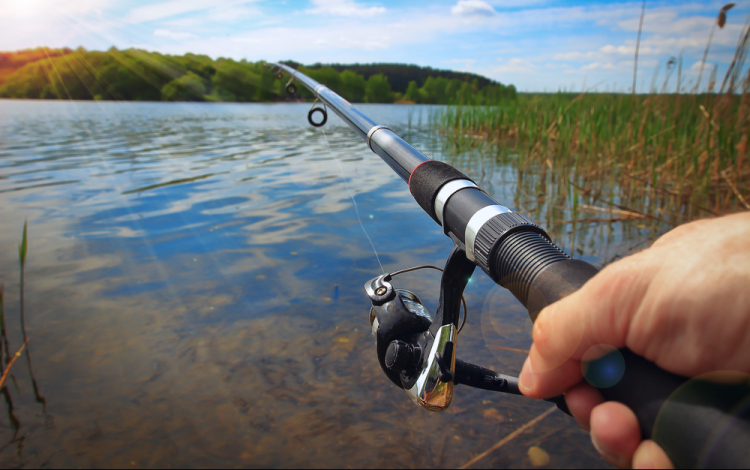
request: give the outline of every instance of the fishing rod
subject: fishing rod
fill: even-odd
[[[497,392],[520,394],[516,378],[456,359],[459,313],[463,291],[477,265],[498,285],[508,289],[527,309],[533,322],[542,309],[582,287],[599,270],[584,261],[571,259],[552,242],[548,234],[529,218],[497,203],[472,180],[448,164],[428,158],[385,126],[378,124],[333,91],[297,70],[280,63],[268,63],[280,79],[289,74],[286,92],[296,96],[295,80],[312,92],[315,100],[308,114],[309,123],[318,128],[327,122],[329,108],[366,142],[369,147],[405,181],[416,201],[455,244],[443,269],[438,307],[433,319],[415,293],[394,288],[393,277],[407,270],[380,275],[365,283],[365,290],[371,302],[370,319],[380,366],[390,380],[405,391],[418,406],[433,411],[444,411],[450,404],[455,385],[464,385]],[[634,411],[640,424],[643,439],[652,439],[661,445],[677,468],[715,467],[750,468],[750,385],[745,381],[738,383],[719,383],[674,375],[624,347],[589,363],[584,378],[599,390],[607,401],[620,401]],[[549,398],[567,413],[563,397]]]

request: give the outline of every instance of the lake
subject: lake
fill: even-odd
[[[24,317],[29,343],[4,385],[0,417],[0,467],[456,467],[464,464],[552,406],[545,402],[457,387],[451,407],[441,414],[418,409],[379,369],[368,321],[369,303],[362,285],[380,273],[422,264],[443,265],[452,243],[413,200],[405,184],[332,113],[326,126],[316,130],[307,123],[308,104],[198,104],[0,101],[0,282],[4,285],[7,334],[11,355],[22,346],[18,250],[25,219],[28,223],[28,251],[25,270]],[[638,222],[568,224],[565,208],[539,197],[538,180],[486,149],[454,147],[434,130],[431,119],[440,108],[426,106],[358,105],[360,110],[389,127],[430,157],[449,162],[471,176],[499,202],[527,213],[548,228],[558,244],[599,267],[646,245],[655,235]],[[477,269],[467,289],[468,320],[458,346],[458,357],[509,374],[518,374],[525,355],[497,347],[528,349],[531,339],[526,311],[512,296]],[[543,448],[552,467],[599,467],[605,465],[573,419],[558,411],[477,462],[472,467],[533,467],[529,448]],[[439,275],[420,271],[399,276],[396,286],[418,292],[431,312],[436,310]]]

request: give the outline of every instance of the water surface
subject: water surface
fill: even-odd
[[[29,228],[25,294],[25,320],[30,354],[16,361],[0,402],[0,467],[135,467],[287,467],[453,467],[462,465],[550,407],[547,403],[458,387],[450,410],[437,414],[419,409],[379,371],[368,323],[369,302],[361,286],[379,273],[419,264],[443,264],[452,244],[411,198],[405,184],[334,115],[322,130],[307,125],[307,104],[193,104],[0,101],[0,283],[4,284],[8,338],[13,352],[21,346],[18,245],[25,219]],[[540,193],[513,166],[492,155],[451,147],[430,127],[430,106],[360,105],[361,110],[398,133],[430,157],[448,161],[471,176],[497,200],[519,211]],[[470,317],[459,341],[459,357],[508,373],[517,374],[525,356],[495,347],[528,348],[530,324],[522,305],[478,270],[466,291]],[[529,446],[543,447],[554,467],[598,467],[604,464],[572,419],[557,411],[525,433],[479,461],[474,467],[530,467]],[[541,217],[561,245],[577,247],[574,254],[600,266],[643,245],[639,228],[621,223],[579,227]],[[434,312],[439,278],[424,272],[402,276],[400,286],[417,292]]]

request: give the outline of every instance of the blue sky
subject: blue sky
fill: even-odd
[[[590,89],[627,91],[632,84],[633,62],[641,2],[566,2],[550,0],[418,0],[409,2],[350,0],[174,0],[160,1],[88,0],[0,0],[0,51],[42,46],[75,47],[103,50],[113,45],[119,48],[135,47],[177,54],[188,52],[250,60],[293,60],[304,63],[398,62],[479,73],[504,83],[512,83],[521,91],[545,91]],[[695,80],[707,39],[723,2],[647,1],[639,59],[637,92],[648,90],[658,67],[659,74],[655,83],[661,89],[670,57],[683,55],[683,86],[690,89]],[[703,81],[705,85],[712,66],[718,63],[720,79],[732,59],[736,43],[750,12],[750,4],[744,1],[729,11],[727,25],[715,32]],[[669,90],[676,87],[676,69],[668,84]]]

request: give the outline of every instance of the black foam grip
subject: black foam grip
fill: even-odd
[[[606,400],[622,402],[632,409],[638,418],[643,438],[652,439],[664,449],[678,468],[750,468],[750,386],[746,381],[739,384],[718,384],[682,377],[668,372],[625,348],[592,363],[602,361],[606,370],[608,357],[620,355],[622,377],[613,384],[599,389]],[[493,280],[506,286],[528,309],[533,320],[544,307],[559,300],[580,288],[599,271],[584,261],[570,259],[548,240],[533,232],[519,232],[508,236],[493,253],[491,263]]]
[[[599,389],[606,400],[622,402],[633,410],[638,419],[643,439],[652,439],[663,448],[676,468],[750,468],[750,387],[747,381],[736,383],[717,383],[698,378],[690,379],[667,372],[651,362],[623,347],[619,352],[623,360],[623,376],[615,385]],[[606,356],[602,361],[607,362]]]
[[[441,187],[445,184],[453,180],[464,179],[471,181],[468,177],[448,164],[439,161],[429,160],[416,167],[412,173],[409,180],[409,189],[414,198],[427,214],[431,216],[435,221],[439,223],[434,210],[434,201]]]
[[[653,428],[652,438],[664,448],[677,468],[750,468],[750,385],[747,380],[736,383],[720,383],[693,379],[678,388],[661,408]],[[691,432],[696,429],[702,432]]]

